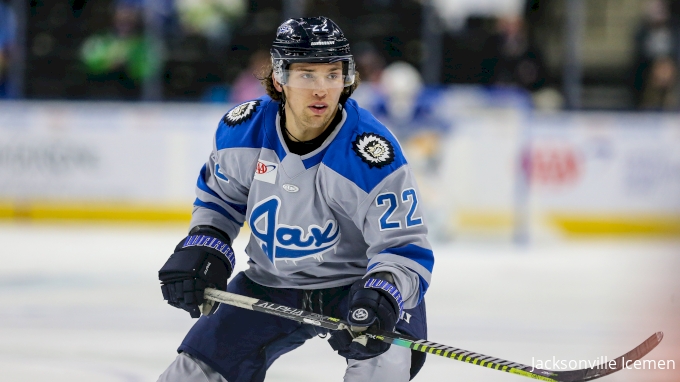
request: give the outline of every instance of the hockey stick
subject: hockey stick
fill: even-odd
[[[370,338],[422,352],[445,357],[493,369],[544,381],[561,382],[573,382],[588,381],[605,376],[630,366],[635,361],[643,357],[659,344],[663,336],[663,332],[658,332],[651,336],[641,344],[624,355],[613,360],[593,367],[579,370],[559,371],[544,370],[521,364],[415,338],[398,333],[378,331],[362,333]],[[350,330],[348,323],[342,320],[295,308],[210,288],[206,288],[204,296],[208,299],[242,308],[274,315],[297,321],[303,323],[318,326],[332,330]]]

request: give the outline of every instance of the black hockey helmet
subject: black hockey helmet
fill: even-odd
[[[351,86],[355,79],[355,66],[354,59],[350,51],[349,43],[340,28],[329,18],[321,16],[319,17],[310,17],[289,19],[280,25],[270,51],[272,59],[273,71],[275,77],[278,82],[284,85],[288,82],[288,72],[290,64],[298,62],[325,63],[343,62],[343,73],[344,87]]]

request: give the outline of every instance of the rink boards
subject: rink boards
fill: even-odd
[[[425,210],[433,234],[443,238],[474,236],[508,238],[577,235],[646,234],[680,236],[680,141],[680,116],[667,114],[599,113],[569,113],[535,114],[521,107],[504,105],[478,107],[460,104],[454,97],[443,97],[437,102],[438,118],[449,125],[432,135],[427,124],[414,124],[414,131],[399,137],[411,166],[417,174]],[[211,150],[213,132],[229,105],[60,102],[0,102],[0,217],[10,219],[40,219],[151,221],[189,221],[196,177]]]

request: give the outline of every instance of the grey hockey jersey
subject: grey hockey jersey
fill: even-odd
[[[267,97],[237,105],[225,115],[218,125],[211,154],[198,179],[191,226],[211,225],[225,231],[233,240],[246,221],[251,232],[246,251],[249,258],[248,278],[265,286],[287,288],[317,289],[348,285],[368,274],[387,271],[394,275],[396,286],[404,297],[404,308],[412,308],[421,300],[430,282],[435,258],[426,237],[427,229],[419,206],[418,191],[414,178],[397,141],[389,131],[368,112],[362,109],[351,98],[344,104],[342,121],[321,146],[311,153],[301,156],[289,152],[282,137],[278,117],[279,104]]]

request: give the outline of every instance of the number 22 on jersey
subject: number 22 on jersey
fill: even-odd
[[[398,229],[402,229],[402,221],[400,216],[393,216],[399,205],[399,199],[395,193],[391,192],[387,192],[378,195],[375,200],[376,206],[381,207],[386,206],[386,210],[381,216],[379,220],[379,226],[381,231]],[[414,188],[408,188],[401,192],[400,200],[402,204],[406,205],[408,210],[405,215],[405,227],[407,228],[424,224],[421,217],[414,218],[418,203],[416,192]]]

